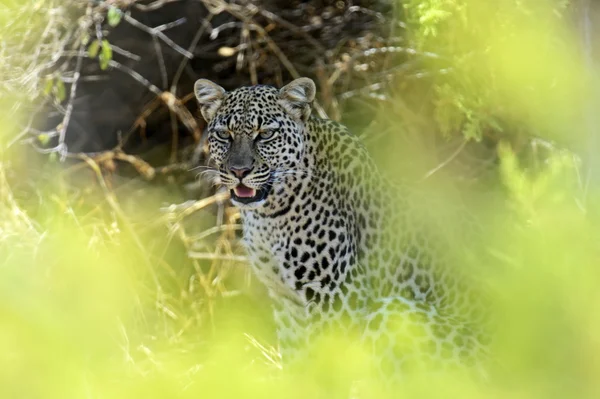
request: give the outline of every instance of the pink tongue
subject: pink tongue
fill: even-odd
[[[245,186],[243,185],[239,185],[235,188],[234,189],[235,195],[241,198],[250,198],[255,196],[256,194],[256,190]]]

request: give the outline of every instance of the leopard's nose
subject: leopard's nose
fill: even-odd
[[[233,167],[229,168],[232,173],[241,180],[242,179],[248,175],[252,171],[253,167],[248,167],[250,168],[244,167],[240,168],[231,166]]]

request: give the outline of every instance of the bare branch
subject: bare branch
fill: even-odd
[[[69,101],[67,105],[65,114],[62,122],[58,129],[58,137],[59,145],[56,147],[61,156],[61,161],[65,161],[68,150],[65,141],[66,134],[72,114],[74,101],[76,95],[78,82],[81,74],[82,61],[84,57],[84,46],[80,44],[79,53],[76,62],[75,71],[73,75],[73,81],[70,92]]]
[[[185,23],[187,18],[183,17],[179,19],[153,28],[154,30],[162,32],[166,30],[168,30],[181,25]]]
[[[206,29],[210,28],[210,22],[213,17],[212,12],[207,18],[203,20],[201,25],[189,46],[188,51],[192,52],[196,47],[200,39],[206,30]],[[171,93],[176,94],[176,88],[180,78],[188,62],[188,58],[183,58],[173,78],[170,90]]]
[[[115,53],[120,54],[126,57],[136,61],[140,61],[141,57],[117,46],[110,42],[110,46]]]
[[[435,173],[442,169],[443,168],[455,159],[465,147],[467,143],[468,139],[463,139],[460,145],[449,157],[434,168],[429,171],[423,176],[422,180],[424,180],[430,177]]]
[[[286,28],[292,32],[302,37],[309,43],[316,48],[319,52],[324,53],[326,52],[326,49],[315,39],[305,31],[300,29],[295,25],[271,12],[261,8],[260,8],[257,13],[272,21],[277,23],[282,26]]]
[[[157,0],[147,5],[136,3],[134,6],[138,9],[142,10],[143,11],[153,11],[158,9],[169,3],[172,3],[177,2],[182,0]]]
[[[245,256],[240,256],[224,254],[212,253],[204,253],[192,251],[189,251],[188,254],[189,257],[194,259],[215,260],[222,260],[235,262],[242,263],[248,263],[248,258]]]
[[[132,17],[127,13],[123,13],[123,19],[132,25],[146,32],[151,35],[159,38],[176,51],[188,58],[193,58],[193,54],[183,48],[174,42],[163,33],[162,33],[161,29],[164,30],[166,25],[156,28],[151,28],[143,24]],[[186,20],[182,18],[181,20]]]
[[[109,60],[109,66],[113,67],[127,73],[137,81],[145,86],[152,92],[158,96],[162,95],[162,90],[160,89],[145,78],[140,74],[132,69],[114,60]]]
[[[156,36],[153,36],[152,38],[155,49],[157,56],[157,61],[161,76],[162,88],[165,89],[168,87],[168,79],[166,67],[160,43]]]

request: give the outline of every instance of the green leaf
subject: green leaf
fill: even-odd
[[[56,99],[60,102],[64,101],[66,97],[66,92],[64,84],[62,80],[57,78],[56,82],[55,87],[54,85]]]
[[[103,41],[102,39],[102,48],[100,56],[99,55],[100,65],[101,69],[104,70],[107,68],[109,63],[112,58],[112,48],[108,40],[104,39]]]
[[[54,85],[54,81],[53,77],[49,76],[46,79],[45,86],[44,84],[43,94],[48,95],[50,94],[52,90]]]
[[[90,45],[88,48],[88,52],[90,57],[95,58],[98,54],[100,46],[100,41],[98,40],[94,40]]]
[[[49,143],[50,139],[50,137],[48,134],[44,133],[37,135],[37,137],[38,141],[44,146],[45,146]]]
[[[120,23],[122,16],[122,14],[121,10],[116,7],[112,6],[111,6],[108,11],[107,17],[108,19],[108,23],[111,27],[115,27],[116,26]]]

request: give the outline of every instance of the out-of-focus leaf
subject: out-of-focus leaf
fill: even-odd
[[[122,17],[122,14],[121,10],[116,7],[112,6],[111,6],[109,10],[107,15],[108,23],[111,27],[113,27],[117,26],[120,22]]]
[[[88,48],[88,52],[90,57],[95,58],[98,54],[100,47],[100,41],[98,40],[96,40],[92,42]]]
[[[66,98],[66,90],[63,82],[61,79],[57,79],[55,84],[54,87],[56,99],[60,102],[64,101]]]
[[[37,135],[37,137],[38,141],[44,146],[48,144],[50,140],[50,136],[48,134],[44,133]]]
[[[46,81],[44,87],[43,92],[45,95],[49,95],[51,92],[53,88],[54,84],[54,79],[50,76],[46,78]]]
[[[99,57],[101,70],[105,70],[107,68],[109,63],[112,58],[112,48],[108,40],[104,39],[101,44],[102,44],[101,52]]]

